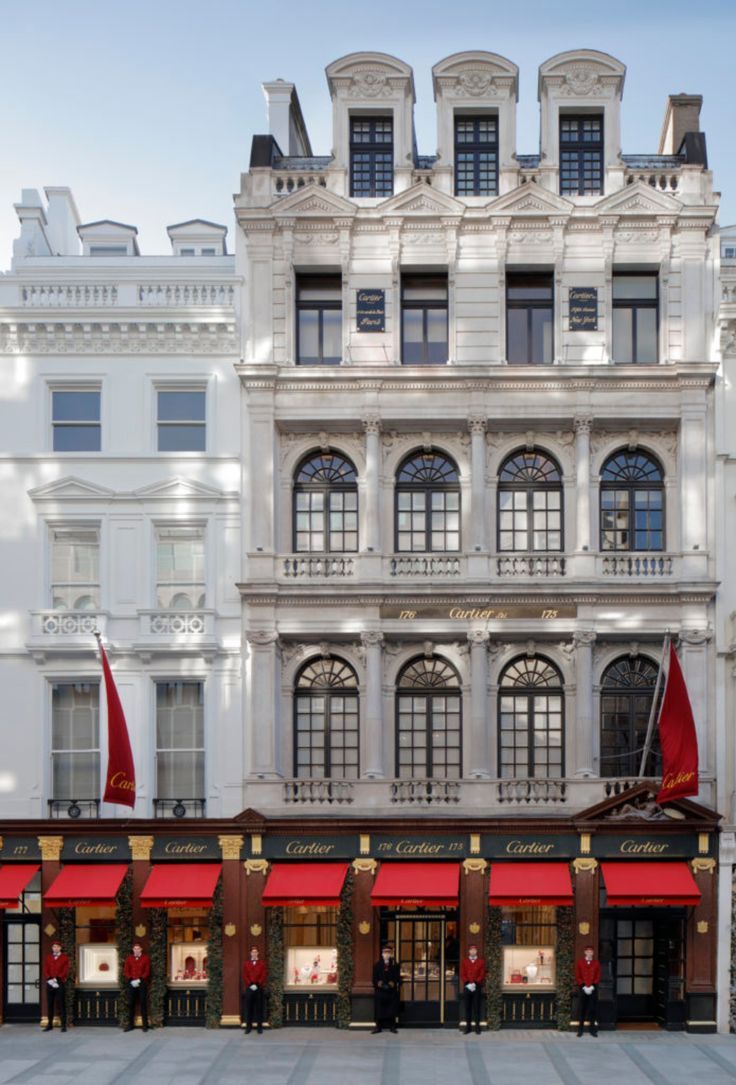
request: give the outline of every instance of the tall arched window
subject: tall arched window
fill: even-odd
[[[400,673],[397,686],[396,731],[396,756],[397,776],[402,779],[426,778],[457,779],[461,776],[461,761],[462,719],[460,681],[457,672],[446,660],[436,656],[418,658],[408,663]]]
[[[332,552],[342,553],[358,551],[358,494],[356,469],[352,463],[340,454],[329,450],[309,454],[300,464],[295,474],[294,489],[294,547],[296,552],[319,553]]]
[[[357,676],[351,666],[341,659],[330,657],[311,660],[299,671],[295,691],[294,761],[296,776],[300,778],[356,779],[359,771],[359,701]]]
[[[458,469],[455,463],[441,452],[431,451],[413,453],[402,462],[396,475],[396,552],[451,552],[460,550],[460,486]]]
[[[646,656],[622,656],[607,667],[601,679],[601,776],[638,776],[658,671],[658,665]],[[644,770],[647,775],[658,775],[661,770],[661,755],[657,731],[655,727],[652,748]]]
[[[601,551],[660,551],[664,549],[664,491],[663,470],[659,462],[647,452],[637,449],[618,451],[607,460],[601,472],[600,491],[600,519]]]
[[[525,657],[512,660],[504,669],[500,678],[499,705],[499,773],[502,778],[558,778],[564,776],[564,693],[562,676],[553,663],[541,656]]]
[[[498,496],[498,551],[529,552],[553,552],[562,550],[562,480],[559,465],[544,452],[534,449],[530,451],[518,451],[507,458],[499,473]]]

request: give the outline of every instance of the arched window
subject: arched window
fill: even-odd
[[[639,655],[619,658],[606,668],[601,681],[601,776],[631,776],[639,773],[658,670],[657,664],[647,657]],[[657,776],[661,770],[661,755],[657,730],[655,727],[651,751],[645,767],[645,775]]]
[[[446,660],[436,656],[418,658],[408,663],[400,673],[397,685],[396,736],[396,754],[397,776],[402,779],[426,778],[457,779],[461,776],[461,694],[458,674]]]
[[[512,660],[501,673],[499,697],[499,773],[502,778],[558,778],[564,776],[564,694],[561,674],[550,661],[540,656],[525,657]]]
[[[358,550],[358,501],[357,474],[354,465],[339,453],[328,450],[309,454],[300,464],[295,474],[294,489],[294,547],[296,552],[316,553],[335,552],[339,553],[354,552]]]
[[[401,463],[396,478],[396,552],[451,552],[460,550],[460,486],[458,469],[454,462],[439,451],[414,452]]]
[[[356,779],[359,771],[359,702],[357,677],[351,666],[341,659],[320,657],[310,661],[299,672],[296,683],[295,695],[294,759],[296,776],[300,778]]]
[[[529,552],[553,552],[562,550],[562,483],[560,469],[556,462],[539,449],[519,451],[506,458],[499,473],[498,498],[498,551]]]
[[[618,451],[606,461],[601,472],[600,491],[600,519],[601,551],[661,551],[664,547],[664,488],[662,467],[656,459],[646,452],[636,449]]]

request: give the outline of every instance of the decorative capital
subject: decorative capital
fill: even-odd
[[[380,646],[384,640],[384,635],[382,632],[374,630],[368,630],[370,631],[365,631],[360,634],[361,643],[365,646]]]
[[[487,866],[487,861],[482,858],[468,858],[463,861],[463,869],[466,876],[472,872],[485,873]]]
[[[586,858],[575,858],[573,861],[573,868],[576,875],[583,873],[594,873],[598,867],[598,861],[594,858]]]
[[[580,850],[582,855],[589,855],[591,848],[591,833],[580,833]]]
[[[356,874],[363,873],[368,873],[372,875],[375,875],[377,867],[377,861],[372,858],[358,858],[353,860],[352,867]]]
[[[712,639],[713,631],[711,626],[704,629],[685,629],[680,631],[679,642],[690,645],[700,645],[708,642]]]
[[[39,836],[38,841],[43,861],[59,861],[64,841],[63,836],[55,836],[51,837]]]
[[[237,928],[235,924],[231,922],[227,922],[223,928],[223,932],[226,937],[230,938],[234,937],[237,932]]]
[[[264,859],[249,859],[244,862],[244,867],[247,876],[254,874],[261,874],[265,875],[268,871],[269,865],[268,861]]]
[[[361,420],[364,431],[366,435],[379,435],[381,432],[381,419],[379,415],[372,414],[363,417]]]
[[[694,874],[706,872],[712,875],[715,873],[716,861],[714,858],[702,858],[698,857],[691,860],[691,866]]]
[[[218,837],[218,843],[221,849],[222,857],[223,860],[239,860],[244,838],[242,835],[223,835]]]
[[[146,836],[129,835],[128,841],[131,851],[133,861],[150,861],[150,857],[154,842],[154,838],[152,835]]]
[[[576,434],[589,435],[591,431],[593,423],[593,418],[590,416],[576,416],[573,421],[573,424]]]
[[[488,643],[490,639],[490,635],[487,631],[481,630],[472,630],[467,633],[467,640],[471,646],[476,646],[485,647]]]
[[[482,436],[485,434],[487,427],[487,417],[480,415],[472,415],[468,418],[467,423],[469,432],[474,436]]]
[[[251,836],[251,851],[253,856],[258,856],[262,855],[262,834],[258,833],[253,833]]]
[[[591,646],[596,642],[597,634],[593,631],[580,630],[573,633],[572,639],[575,646]]]
[[[246,639],[248,644],[257,647],[266,647],[279,642],[279,635],[277,631],[273,630],[251,630],[246,633]]]

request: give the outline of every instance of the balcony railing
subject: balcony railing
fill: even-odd
[[[517,780],[500,780],[498,786],[498,801],[505,804],[524,805],[534,805],[554,803],[565,803],[567,795],[566,782],[560,779],[521,779]]]
[[[626,167],[625,174],[625,182],[628,186],[640,180],[654,189],[674,195],[678,191],[680,180],[680,169],[685,160],[684,156],[676,155],[626,155],[622,157]]]
[[[193,282],[185,283],[172,283],[161,282],[138,285],[138,301],[141,306],[171,308],[210,307],[232,308],[234,304],[235,285],[228,283]]]
[[[154,818],[172,818],[176,819],[191,818],[204,818],[206,810],[206,799],[178,798],[176,799],[153,799]]]
[[[353,803],[353,785],[352,781],[333,779],[297,779],[284,782],[283,789],[284,803],[293,804],[344,805]]]
[[[21,287],[21,302],[24,307],[53,308],[107,308],[116,306],[118,302],[118,285],[114,283],[94,283],[56,284],[36,283]]]
[[[156,280],[140,283],[126,282],[28,283],[20,286],[18,297],[20,306],[25,309],[103,310],[108,309],[150,308],[203,309],[234,309],[236,286],[231,281],[202,279],[181,281]]]
[[[299,556],[285,557],[282,564],[283,576],[292,579],[306,579],[326,577],[337,578],[350,577],[354,576],[355,563],[353,558],[334,555],[303,557]]]
[[[210,610],[149,610],[139,611],[142,635],[152,637],[173,637],[182,639],[210,637],[214,636],[214,611]]]
[[[461,790],[460,781],[430,779],[424,780],[400,780],[391,782],[391,792],[390,801],[395,804],[406,805],[435,806],[457,804],[460,800]]]
[[[559,554],[516,555],[497,558],[497,573],[499,577],[559,577],[565,575],[566,565],[566,558]]]
[[[673,571],[673,556],[661,553],[619,553],[601,555],[601,572],[603,576],[659,578],[672,576]]]
[[[432,557],[406,556],[396,556],[390,559],[390,576],[426,577],[425,578],[460,576],[461,571],[461,561],[459,557],[436,556]]]
[[[49,818],[54,819],[69,819],[73,820],[99,817],[100,799],[75,799],[63,800],[53,799],[48,801]]]
[[[32,612],[32,631],[35,636],[54,637],[69,637],[92,636],[95,630],[104,631],[107,615],[98,611],[80,610],[46,610]]]

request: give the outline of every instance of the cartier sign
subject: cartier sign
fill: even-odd
[[[268,834],[263,839],[263,857],[271,859],[318,860],[350,859],[359,855],[359,844],[357,836],[349,835],[345,837],[285,835]]]
[[[591,854],[598,858],[656,859],[689,858],[698,855],[698,843],[695,834],[687,833],[676,835],[627,835],[619,834],[615,836],[593,834],[591,845]]]
[[[528,835],[520,833],[518,834],[483,834],[481,838],[481,853],[485,858],[498,859],[504,858],[522,860],[572,858],[578,854],[578,837],[573,834]]]
[[[391,604],[380,606],[380,617],[386,619],[398,619],[407,623],[429,619],[443,619],[459,623],[497,621],[520,619],[529,619],[543,621],[577,617],[577,606],[561,606],[557,605],[548,607],[521,605],[498,606],[480,603],[463,603],[429,606],[420,605],[413,607]]]
[[[452,858],[461,859],[469,854],[467,836],[452,836],[444,837],[438,836],[424,837],[371,834],[371,854],[378,858],[428,859],[441,858]]]
[[[173,837],[155,837],[152,853],[152,860],[221,860],[221,850],[218,843],[217,837],[193,837],[189,838]]]
[[[41,861],[41,852],[37,837],[0,837],[2,844],[0,851],[0,860],[4,861],[15,860],[27,861],[34,860]]]
[[[96,836],[92,837],[65,837],[61,857],[62,861],[92,861],[99,862],[129,860],[131,856],[129,844],[125,837],[109,837]]]

